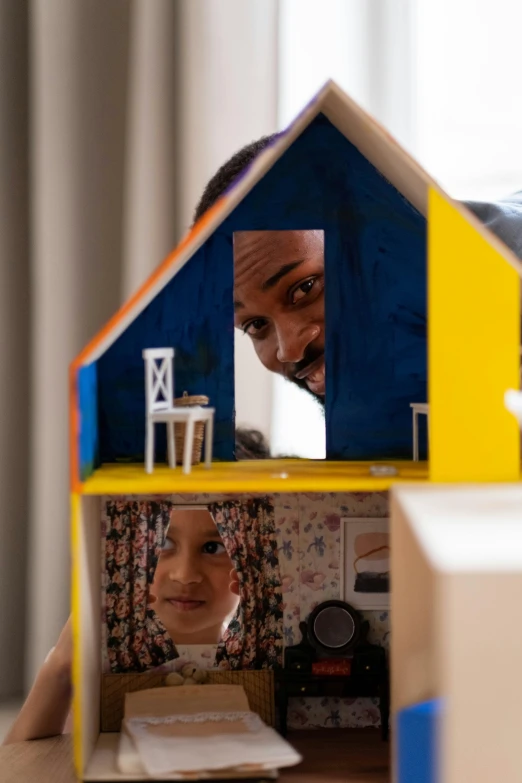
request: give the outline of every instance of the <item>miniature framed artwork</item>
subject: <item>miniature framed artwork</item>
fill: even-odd
[[[340,562],[340,578],[341,598],[356,609],[383,610],[389,609],[389,577],[390,569],[389,524],[388,518],[341,518]]]

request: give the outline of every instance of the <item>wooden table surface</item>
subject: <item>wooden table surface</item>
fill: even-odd
[[[311,731],[306,730],[289,733],[289,740],[304,757],[303,764],[282,771],[279,779],[280,783],[390,783],[389,762],[389,744],[382,742],[378,730],[356,730],[328,729]],[[72,761],[72,744],[70,734],[55,738],[17,743],[0,747],[0,779],[2,783],[71,783],[76,781]]]

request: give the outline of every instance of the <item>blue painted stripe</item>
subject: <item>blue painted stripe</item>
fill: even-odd
[[[86,480],[99,465],[99,441],[98,418],[97,383],[97,367],[95,362],[86,366],[79,368],[77,377],[78,389],[79,419],[79,451],[80,457],[79,461],[80,477],[82,481]]]
[[[438,783],[439,779],[438,734],[442,709],[442,701],[437,699],[419,703],[403,709],[398,712],[396,718],[396,735],[395,739],[397,752],[397,783]]]

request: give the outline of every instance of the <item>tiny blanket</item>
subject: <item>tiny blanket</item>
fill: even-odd
[[[211,777],[213,773],[251,773],[295,765],[301,761],[301,757],[276,731],[265,725],[258,715],[249,710],[246,695],[241,686],[202,685],[173,688],[158,688],[127,695],[122,730],[132,741],[143,769],[150,778],[194,778],[196,773]]]

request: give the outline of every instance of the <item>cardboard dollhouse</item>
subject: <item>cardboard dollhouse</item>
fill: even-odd
[[[329,82],[292,124],[252,164],[70,366],[70,442],[73,566],[75,763],[78,776],[84,780],[106,779],[110,754],[100,726],[101,657],[100,604],[100,536],[102,499],[126,496],[262,495],[280,493],[294,509],[327,494],[383,493],[395,485],[414,484],[435,498],[442,497],[434,483],[518,482],[520,478],[519,428],[503,404],[505,390],[519,386],[520,262],[461,205],[449,198],[383,129],[334,84]],[[326,423],[327,459],[323,462],[292,460],[234,461],[233,236],[235,231],[318,229],[324,231],[325,295]],[[158,463],[165,459],[165,433],[158,429],[154,473],[144,471],[145,417],[143,350],[170,346],[175,348],[175,391],[208,396],[215,411],[212,467],[195,466],[188,475]],[[411,403],[430,401],[429,461],[411,462]],[[426,696],[422,690],[397,698],[397,709]],[[396,475],[373,475],[375,463],[394,466]],[[321,586],[312,567],[309,588]],[[400,515],[402,494],[397,495],[394,514]]]

